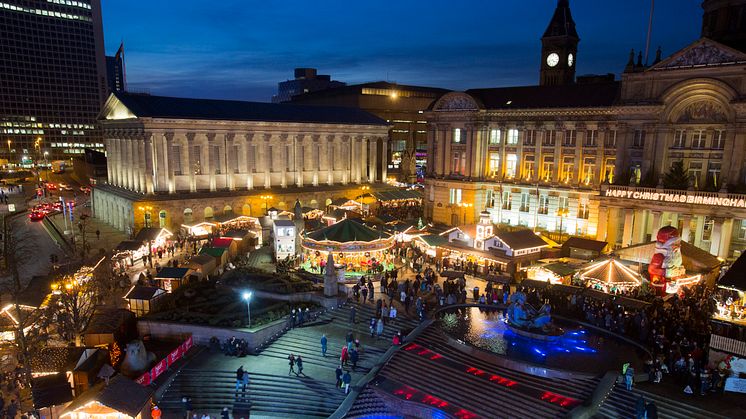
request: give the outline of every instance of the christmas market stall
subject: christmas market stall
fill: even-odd
[[[172,292],[187,281],[192,269],[177,267],[163,267],[157,271],[154,277],[159,287],[169,292]]]
[[[95,419],[128,418],[146,419],[151,417],[152,388],[141,385],[132,380],[121,375],[117,375],[110,379],[98,383],[74,399],[71,404],[66,407],[60,417],[67,419]]]
[[[598,291],[609,293],[615,293],[618,291],[624,291],[638,287],[642,284],[643,280],[641,275],[622,263],[618,258],[613,255],[599,260],[593,261],[580,270],[575,276],[575,281],[580,283],[582,286],[586,286]]]
[[[181,225],[181,229],[185,236],[197,239],[204,239],[208,237],[211,233],[217,229],[218,225],[216,222],[206,221],[200,221],[202,222],[186,223]]]
[[[326,263],[328,253],[333,252],[335,263],[350,273],[365,273],[373,271],[393,269],[393,258],[389,251],[394,243],[394,237],[387,233],[373,229],[351,219],[345,219],[335,224],[306,234],[302,237],[303,259],[303,267],[310,272],[320,272],[320,267]]]
[[[141,317],[147,314],[156,307],[159,299],[166,294],[166,291],[158,287],[142,286],[134,285],[123,298],[128,301],[129,308],[137,317]]]
[[[717,309],[713,317],[715,319],[737,324],[741,326],[746,326],[746,253],[740,256],[720,278],[717,283],[718,287],[717,291],[713,296],[717,305]]]

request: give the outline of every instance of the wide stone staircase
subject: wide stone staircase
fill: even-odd
[[[361,339],[362,347],[356,371],[351,371],[353,384],[372,367],[391,344],[391,339],[398,330],[405,334],[418,325],[417,320],[399,318],[394,324],[386,325],[381,339],[370,338],[368,326],[369,318],[375,315],[375,306],[369,303],[364,305],[356,304],[347,304],[335,309],[326,311],[301,327],[294,328],[275,338],[256,355],[242,358],[242,362],[250,373],[251,381],[245,397],[235,392],[235,370],[193,367],[188,364],[177,375],[157,403],[167,415],[182,412],[181,398],[185,395],[191,396],[194,411],[218,414],[224,406],[235,412],[250,412],[255,415],[286,417],[327,417],[334,412],[345,397],[344,391],[334,387],[334,371],[337,367],[347,332],[352,330],[356,339]],[[303,356],[305,377],[287,376],[287,358],[290,353]],[[322,334],[326,334],[328,342],[326,358],[321,354],[320,341]],[[353,305],[356,309],[357,324],[350,325],[350,312]],[[222,357],[204,365],[221,365]],[[212,358],[224,356],[220,354],[211,354]]]
[[[410,403],[419,403],[428,408],[441,408],[446,415],[468,417],[472,416],[497,418],[508,417],[562,417],[590,396],[598,383],[598,379],[590,378],[554,379],[538,377],[476,358],[452,346],[436,328],[429,327],[414,342],[408,343],[384,366],[374,381],[368,385],[389,397],[397,397]],[[382,409],[380,403],[358,400],[350,411],[350,417],[360,417],[391,414],[387,409]]]
[[[691,405],[672,400],[669,398],[642,390],[633,387],[633,391],[628,391],[625,386],[621,384],[617,384],[609,394],[601,405],[595,418],[613,419],[620,418],[636,418],[636,407],[638,398],[642,396],[647,403],[654,402],[657,408],[659,418],[664,419],[726,419],[724,417]]]

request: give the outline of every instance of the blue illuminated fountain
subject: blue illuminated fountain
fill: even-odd
[[[522,292],[516,292],[510,295],[510,304],[507,309],[506,314],[506,323],[513,332],[519,335],[532,339],[544,341],[554,341],[564,334],[564,330],[558,327],[552,323],[551,312],[551,308],[547,303],[538,310],[527,302],[526,295]]]
[[[616,369],[625,362],[631,362],[639,368],[643,367],[642,361],[644,354],[639,352],[638,348],[600,332],[565,320],[554,319],[551,323],[559,332],[549,339],[537,336],[546,334],[541,329],[530,331],[510,325],[506,311],[473,307],[443,312],[440,317],[440,327],[447,334],[460,341],[511,359],[540,365],[554,369],[595,374]]]

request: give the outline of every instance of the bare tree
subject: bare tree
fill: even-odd
[[[14,234],[11,218],[7,216],[4,221],[4,244],[3,255],[5,263],[2,275],[4,279],[2,286],[3,292],[10,296],[13,307],[16,326],[16,337],[15,341],[18,363],[22,366],[27,384],[30,384],[30,369],[29,360],[30,348],[37,346],[38,340],[32,339],[39,336],[36,332],[31,336],[26,336],[26,329],[32,326],[37,319],[37,315],[30,315],[27,310],[23,309],[18,298],[25,288],[21,281],[19,266],[24,263],[32,263],[39,257],[37,248],[32,242],[21,240]]]
[[[55,290],[48,304],[51,316],[56,319],[57,329],[62,339],[79,345],[81,336],[87,327],[93,315],[101,297],[108,293],[108,289],[101,277],[90,272],[86,273],[87,268],[85,267],[76,273],[62,276],[54,283]]]

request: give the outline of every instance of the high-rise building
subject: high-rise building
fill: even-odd
[[[109,92],[109,93],[116,92],[126,92],[126,74],[123,42],[122,42],[114,56],[106,56],[106,74]]]
[[[337,87],[345,86],[346,84],[338,81],[332,80],[330,75],[323,75],[317,74],[317,69],[313,68],[296,68],[294,71],[294,79],[278,83],[278,93],[272,97],[272,102],[275,103],[289,102],[293,96]]]
[[[0,104],[0,140],[3,146],[3,156],[13,163],[31,164],[35,160],[41,160],[47,151],[50,159],[64,158],[83,153],[86,147],[103,150],[103,142],[97,124],[97,116],[106,97],[107,86],[100,0],[3,0],[0,4]]]

